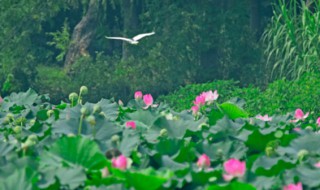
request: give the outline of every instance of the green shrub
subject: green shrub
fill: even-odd
[[[257,97],[250,102],[248,102],[248,106],[247,108],[250,112],[254,112],[254,110],[258,110],[262,113],[283,113],[295,110],[296,108],[300,108],[304,110],[309,111],[313,110],[315,113],[319,113],[320,103],[320,74],[310,74],[310,73],[302,76],[299,80],[295,81],[289,81],[284,79],[276,81],[270,84],[266,90]]]
[[[70,92],[72,92],[76,90],[78,90],[76,83],[72,81],[70,77],[66,75],[65,71],[62,68],[49,66],[38,66],[37,69],[38,72],[36,80],[33,86],[35,86],[35,90],[40,93],[45,94],[50,94],[50,97],[52,97],[51,101],[53,102],[57,102],[60,100],[65,100]]]
[[[231,80],[219,80],[214,82],[199,84],[193,84],[187,85],[172,93],[166,96],[161,96],[157,99],[160,101],[163,101],[169,104],[173,108],[179,111],[186,109],[190,109],[196,96],[198,96],[201,92],[205,91],[214,90],[218,90],[219,96],[219,102],[227,101],[233,97],[240,97],[247,96],[254,97],[259,93],[259,89],[254,87],[248,87],[246,90],[242,89],[238,86],[238,82]]]
[[[263,91],[256,87],[250,86],[246,88],[240,88],[235,81],[217,81],[210,83],[188,85],[166,96],[162,96],[157,99],[160,101],[164,101],[178,111],[185,109],[190,109],[196,96],[200,94],[201,92],[211,90],[218,90],[219,96],[218,102],[223,102],[235,97],[239,97],[245,100],[246,103],[244,107],[251,115],[264,114],[281,114],[293,111],[298,108],[308,111],[312,110],[316,113],[320,113],[320,74],[313,74],[309,73],[304,75],[298,81],[290,81],[283,79],[275,81],[272,83]]]

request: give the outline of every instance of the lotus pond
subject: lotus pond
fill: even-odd
[[[0,189],[5,190],[20,189],[29,190],[48,189],[53,190],[57,189],[118,190],[126,189],[147,190],[195,189],[218,190],[275,190],[279,189],[290,190],[303,190],[320,189],[320,136],[319,131],[320,119],[309,110],[296,109],[284,115],[259,115],[252,117],[242,108],[243,104],[240,100],[229,102],[219,102],[219,90],[204,92],[197,97],[192,108],[177,113],[162,102],[154,102],[151,94],[143,94],[139,90],[128,104],[111,100],[103,99],[96,103],[85,102],[87,87],[82,87],[79,93],[71,93],[68,101],[54,106],[47,95],[39,95],[32,90],[11,95],[0,99]]]

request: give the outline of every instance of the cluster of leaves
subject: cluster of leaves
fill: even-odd
[[[316,124],[308,121],[291,122],[292,114],[288,114],[284,116],[274,116],[271,122],[266,122],[253,118],[249,118],[247,113],[237,105],[229,102],[204,105],[196,116],[187,111],[175,112],[165,105],[161,104],[145,108],[144,102],[140,99],[131,100],[126,106],[116,103],[111,100],[102,99],[97,103],[83,103],[82,95],[86,94],[87,88],[82,88],[79,97],[74,92],[70,97],[71,103],[49,104],[47,95],[37,95],[32,89],[24,93],[14,93],[4,98],[0,105],[0,189],[9,189],[137,189],[141,190],[160,189],[230,189],[234,190],[239,189],[245,190],[258,189],[278,189],[285,185],[300,181],[306,189],[315,189],[320,188],[319,169],[312,165],[320,160],[319,137]],[[247,166],[246,175],[241,178],[226,182],[223,178],[223,163],[231,157],[245,161]],[[125,171],[112,166],[111,159],[117,157],[120,153],[130,159],[130,166]],[[212,168],[204,169],[199,169],[196,163],[198,157],[203,154],[209,155]],[[133,129],[125,126],[126,121],[134,121],[137,126]],[[300,131],[293,129],[299,127]]]
[[[172,2],[143,0],[137,1],[111,1],[101,0],[92,2],[99,5],[99,17],[95,26],[90,29],[93,36],[88,47],[81,50],[81,57],[75,62],[70,75],[81,76],[79,81],[77,77],[66,80],[76,81],[80,84],[95,87],[96,93],[110,97],[114,96],[123,99],[128,99],[136,89],[147,90],[154,95],[166,93],[175,89],[180,85],[189,84],[196,81],[201,82],[219,78],[219,79],[234,78],[247,84],[261,78],[259,70],[260,64],[261,49],[253,35],[255,29],[250,29],[250,7],[251,1],[247,0],[241,2],[230,0],[221,1],[217,0],[207,1],[202,4],[194,2],[186,2],[181,0]],[[63,63],[70,44],[77,43],[82,43],[82,41],[71,42],[73,31],[80,29],[75,27],[87,11],[90,0],[71,0],[65,1],[59,0],[52,2],[37,0],[22,0],[15,4],[12,0],[2,0],[2,5],[0,9],[0,48],[0,79],[1,95],[7,95],[13,92],[25,91],[30,87],[41,93],[49,93],[53,99],[60,99],[66,90],[57,84],[63,83],[68,76],[59,75],[56,79],[44,77],[52,70],[56,75],[58,68],[64,70]],[[141,41],[139,46],[128,46],[117,40],[106,40],[105,36],[122,36],[131,37],[139,33],[149,32],[155,31],[156,35]],[[12,77],[9,89],[6,79],[10,73]],[[265,15],[262,10],[261,16],[255,16],[262,19]],[[97,101],[96,97],[90,97],[90,101]],[[72,89],[73,84],[69,84],[67,89]],[[99,77],[95,77],[99,71],[102,73]],[[108,60],[108,64],[100,64],[106,60]],[[81,78],[86,83],[80,83]],[[1,89],[6,86],[5,90]]]
[[[319,29],[320,20],[318,19],[320,15],[320,6],[319,1],[314,0],[306,1],[291,0],[287,1],[283,0],[278,0],[278,4],[275,4],[274,9],[274,15],[272,18],[271,23],[266,29],[263,38],[266,45],[265,54],[266,54],[268,63],[272,67],[274,78],[284,77],[296,79],[300,77],[303,73],[310,72],[314,72],[318,71],[319,65],[319,38],[318,36],[320,28]]]
[[[293,81],[283,79],[275,81],[269,84],[265,90],[261,90],[260,88],[250,86],[246,88],[240,88],[235,81],[216,81],[209,83],[188,85],[166,96],[160,96],[158,99],[167,103],[174,109],[179,111],[191,108],[193,99],[201,92],[215,89],[219,89],[221,101],[239,101],[239,98],[243,99],[245,103],[244,107],[250,115],[256,115],[260,113],[267,114],[284,114],[293,110],[298,107],[304,110],[312,111],[316,114],[320,113],[318,101],[320,102],[319,96],[320,82],[320,75],[315,73],[307,73],[297,80]]]

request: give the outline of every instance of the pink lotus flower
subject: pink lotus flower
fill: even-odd
[[[123,155],[121,155],[116,158],[112,158],[112,166],[116,168],[118,168],[122,170],[125,170],[127,167],[127,158]]]
[[[246,163],[233,158],[231,158],[223,164],[225,170],[227,174],[224,174],[223,177],[226,181],[229,181],[235,177],[241,177],[245,174],[246,168]]]
[[[208,102],[213,102],[215,99],[216,101],[219,96],[219,94],[218,94],[216,89],[213,93],[212,90],[209,91],[205,92],[204,91],[205,101]]]
[[[198,167],[202,169],[203,168],[209,168],[211,163],[210,164],[210,159],[206,154],[202,154],[198,159],[197,164]]]
[[[303,190],[302,183],[300,182],[296,184],[290,184],[286,186],[283,187],[283,190]]]
[[[291,121],[294,122],[298,122],[299,120],[303,120],[308,117],[309,113],[308,111],[305,115],[301,109],[296,109],[295,114],[295,116],[293,116],[297,119]]]
[[[270,117],[266,114],[267,115],[261,116],[260,114],[256,116],[256,118],[261,120],[264,121],[271,121],[272,119],[272,117]]]
[[[125,125],[128,129],[129,128],[136,129],[136,123],[133,121],[127,121]]]
[[[199,109],[199,107],[197,106],[192,106],[191,110],[192,110],[193,115],[196,115],[198,113]]]
[[[151,94],[147,94],[143,96],[143,100],[147,107],[145,108],[147,108],[153,104],[153,98]]]
[[[320,161],[316,163],[313,165],[317,168],[320,168]]]
[[[0,95],[0,103],[4,102],[3,101],[3,99]]]
[[[316,122],[319,127],[320,125],[320,117],[318,117]]]
[[[134,98],[137,99],[142,99],[143,95],[141,91],[136,91],[134,95]]]
[[[197,96],[194,102],[194,105],[198,106],[203,105],[204,105],[206,101],[205,100],[206,98],[204,94],[200,94],[202,95]]]
[[[198,96],[195,98],[194,105],[198,106],[198,107],[202,105],[205,105],[205,103],[209,103],[209,104],[211,103],[218,98],[219,94],[218,94],[216,89],[213,93],[212,90],[205,92],[203,92]]]

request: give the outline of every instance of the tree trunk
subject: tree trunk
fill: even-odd
[[[136,35],[139,22],[138,16],[139,14],[139,6],[141,2],[138,0],[122,0],[122,6],[123,24],[124,35],[130,38],[134,36],[131,35]],[[122,60],[126,60],[132,55],[129,49],[130,44],[124,42],[122,48]]]
[[[90,0],[88,9],[87,10],[86,14],[82,17],[81,21],[77,24],[73,31],[70,44],[66,56],[64,65],[67,70],[69,70],[71,65],[75,62],[74,61],[81,56],[88,56],[87,49],[89,46],[95,34],[98,18],[98,14],[99,10],[100,0]]]
[[[261,0],[250,0],[250,24],[251,30],[255,35],[257,40],[258,40],[261,34],[261,10],[260,12],[261,6]]]

